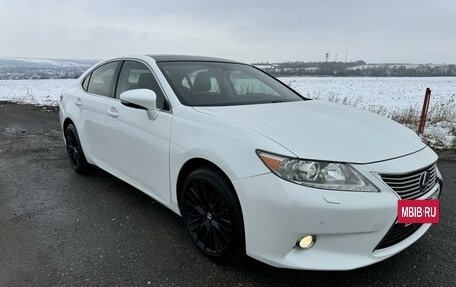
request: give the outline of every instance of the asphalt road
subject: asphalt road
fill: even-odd
[[[445,181],[444,193],[441,198],[441,224],[435,226],[418,242],[403,252],[387,260],[369,267],[347,272],[314,272],[279,269],[268,266],[250,258],[235,266],[225,266],[213,263],[200,254],[192,244],[179,217],[139,191],[99,169],[89,176],[80,176],[73,172],[67,159],[55,109],[22,105],[0,103],[0,286],[130,286],[134,285],[145,286],[283,286],[287,285],[328,286],[454,286],[456,281],[456,161],[440,160],[439,165]]]

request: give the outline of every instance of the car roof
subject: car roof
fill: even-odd
[[[217,62],[236,63],[241,63],[236,61],[221,58],[211,57],[202,56],[186,55],[146,55],[152,58],[157,62],[168,62],[189,61],[196,61],[213,62]]]

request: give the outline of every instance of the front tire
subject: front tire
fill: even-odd
[[[67,127],[65,131],[65,138],[67,153],[72,167],[77,173],[82,174],[86,174],[91,170],[91,165],[87,161],[83,152],[78,135],[77,131],[75,126],[71,122]]]
[[[233,263],[241,260],[245,254],[245,241],[243,219],[241,210],[238,199],[229,181],[221,171],[211,167],[204,167],[195,170],[189,174],[184,183],[181,195],[181,211],[185,225],[193,241],[200,251],[209,258],[218,262],[227,263]]]

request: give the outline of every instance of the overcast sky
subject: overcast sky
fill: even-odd
[[[348,50],[348,61],[362,59],[370,63],[384,62],[437,63],[456,63],[456,0],[425,0],[368,1],[364,0],[324,1],[293,1],[275,0],[251,1],[245,0],[215,1],[169,1],[133,0],[120,1],[56,0],[0,0],[0,57],[81,58],[101,59],[122,54],[148,53],[153,54],[189,54],[225,57],[246,62],[299,60],[306,61],[323,61],[327,51],[332,61],[337,53],[339,60],[344,60]]]

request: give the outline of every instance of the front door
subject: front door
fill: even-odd
[[[124,61],[120,73],[116,91],[116,99],[107,102],[107,128],[109,135],[106,145],[111,155],[109,165],[113,170],[134,183],[152,196],[164,202],[170,202],[169,168],[169,145],[172,115],[168,110],[168,104],[164,97],[163,93],[149,68],[144,63],[133,61]],[[124,106],[119,99],[119,95],[124,91],[145,88],[153,90],[157,96],[157,107],[160,111],[158,116],[154,120],[149,118],[146,110]]]

